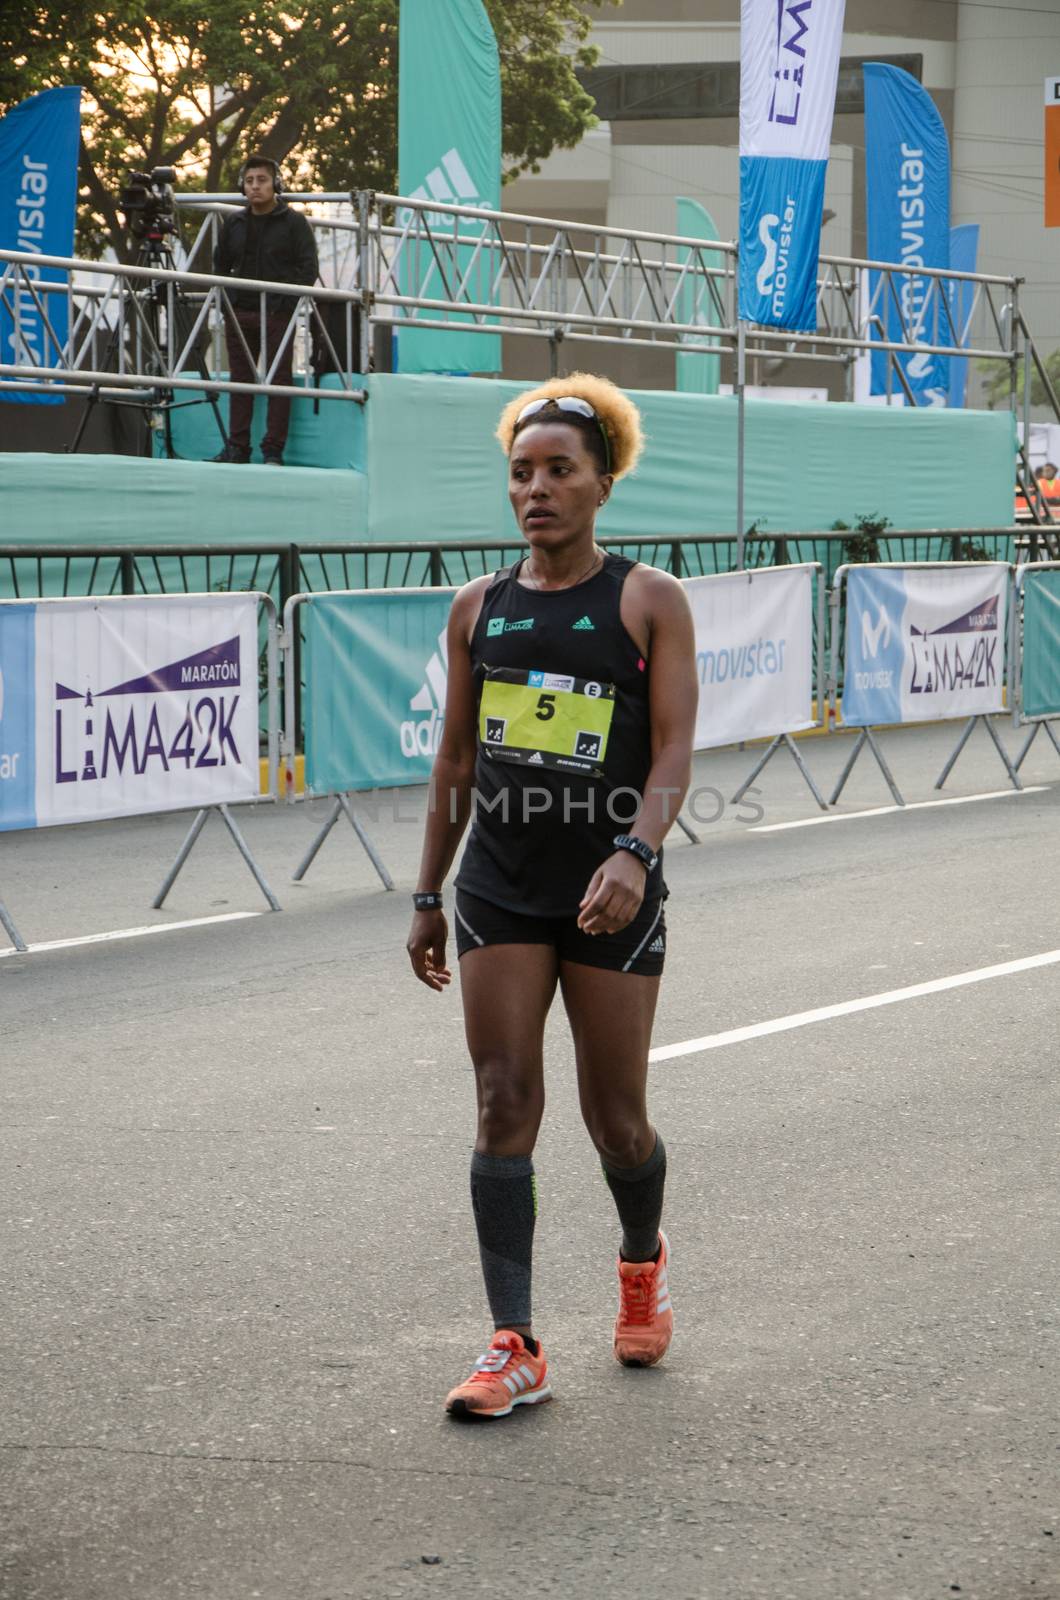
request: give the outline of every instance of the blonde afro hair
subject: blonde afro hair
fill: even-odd
[[[606,433],[610,453],[611,471],[616,480],[634,469],[642,450],[644,441],[639,410],[626,394],[607,378],[589,373],[573,373],[566,377],[553,379],[516,397],[503,410],[495,433],[505,454],[510,455],[516,431],[516,418],[526,405],[537,399],[571,396],[583,399],[592,406]]]

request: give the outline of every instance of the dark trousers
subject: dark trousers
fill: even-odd
[[[235,382],[255,383],[259,377],[243,346],[244,339],[253,359],[260,347],[263,358],[263,370],[267,373],[291,321],[289,312],[268,312],[263,321],[258,310],[238,309],[229,312],[226,321],[226,339],[231,379]],[[266,432],[261,442],[262,454],[282,455],[287,439],[291,402],[291,398],[272,395],[268,397]],[[231,393],[230,397],[229,443],[237,449],[250,452],[250,431],[255,397],[248,393]],[[293,334],[270,381],[284,385],[292,384]],[[233,318],[242,334],[242,341],[233,322]]]

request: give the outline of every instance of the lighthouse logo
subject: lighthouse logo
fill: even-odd
[[[39,618],[36,728],[38,815],[42,824],[218,803],[255,797],[260,787],[256,603],[250,598],[221,606],[159,603],[118,608],[84,605],[72,613],[42,612]]]

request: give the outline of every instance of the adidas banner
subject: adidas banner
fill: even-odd
[[[427,783],[440,740],[444,717],[447,674],[446,626],[455,589],[433,589],[337,593],[308,596],[301,613],[304,641],[305,792],[323,794]]]
[[[980,563],[934,569],[853,566],[846,576],[846,614],[842,716],[847,725],[861,726],[947,719],[1001,711],[1003,703],[1007,601],[1010,571],[1006,563]]]
[[[741,0],[739,317],[745,321],[799,331],[816,331],[816,276],[825,185],[843,25],[844,0]]]
[[[1044,718],[1060,716],[1060,569],[1029,564],[1024,570],[1023,656],[1021,666],[1021,710],[1024,718]]]
[[[38,827],[255,799],[260,789],[258,713],[258,598],[250,594],[148,600],[130,599],[0,602],[0,830]]]
[[[399,189],[407,198],[495,210],[501,206],[501,95],[498,51],[493,31],[481,0],[400,0],[399,37]],[[426,213],[434,243],[424,237],[422,222],[410,224],[414,238],[401,245],[401,293],[437,300],[451,300],[459,287],[463,298],[492,305],[492,261],[488,252],[475,256],[475,244],[485,225],[436,213]],[[500,372],[501,335],[414,329],[403,320],[399,323],[397,365],[400,372]],[[463,242],[453,247],[443,236],[454,234],[454,223]],[[399,226],[409,225],[410,210],[398,215]],[[454,329],[469,318],[455,316]]]
[[[795,566],[689,579],[684,584],[694,616],[699,697],[694,748],[703,749],[813,727],[814,566]]]

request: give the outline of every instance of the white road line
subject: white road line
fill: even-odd
[[[909,803],[903,806],[892,805],[852,812],[831,814],[769,825],[753,825],[746,830],[751,833],[768,833],[898,813],[906,813],[922,809],[960,805],[981,801],[1043,792],[1049,785],[1025,786],[1019,791],[1012,789],[920,802]]]
[[[660,1062],[790,1030],[830,1019],[897,1003],[992,979],[1060,963],[1060,949],[902,988],[811,1010],[655,1049],[649,1055],[650,1062]]]
[[[30,944],[27,952],[20,952],[11,947],[0,950],[0,959],[21,954],[36,954],[42,952],[131,938],[168,933],[185,929],[255,918],[264,914],[259,911],[243,911],[195,919],[184,920],[166,924],[147,925],[64,939]]]

